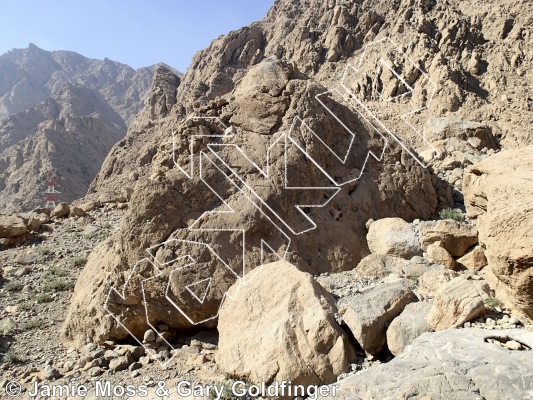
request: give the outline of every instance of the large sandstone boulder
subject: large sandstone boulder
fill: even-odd
[[[487,274],[486,278],[495,290],[498,297],[530,318],[533,318],[533,180],[533,146],[518,149],[503,151],[476,164],[466,171],[464,181],[465,203],[469,217],[476,218],[479,231],[479,239],[488,262]]]
[[[533,348],[533,333],[528,330],[510,330],[490,331],[482,329],[461,329],[425,333],[420,336],[397,357],[388,363],[373,367],[339,381],[340,387],[335,396],[327,397],[336,400],[408,399],[457,400],[502,400],[527,399],[531,397],[533,385],[533,372],[531,368],[531,351],[513,351],[489,341],[491,337],[509,338]]]
[[[485,313],[484,301],[490,297],[490,290],[487,284],[481,281],[468,280],[461,276],[459,276],[446,283],[437,291],[430,311],[427,317],[427,322],[430,327],[436,330],[440,330],[459,327],[466,322],[476,318]]]
[[[386,337],[387,339],[387,346],[391,353],[397,356],[403,351],[406,346],[412,343],[412,341],[422,334],[428,332],[432,331],[432,329],[427,323],[426,319],[431,307],[431,303],[427,302],[417,302],[408,304],[404,309],[401,314],[392,321],[387,329]]]
[[[354,336],[357,341],[365,351],[370,354],[377,354],[385,347],[387,325],[396,317],[400,314],[406,305],[417,300],[415,294],[411,291],[409,282],[402,280],[389,284],[381,285],[365,294],[344,298],[341,303],[342,307],[341,312],[344,321]]]
[[[467,250],[478,242],[478,233],[476,228],[473,224],[459,222],[449,219],[445,220],[433,221],[427,221],[421,222],[419,229],[420,239],[422,249],[426,250],[428,246],[436,242],[441,242],[442,247],[448,251],[452,256],[457,257],[463,256]]]
[[[148,327],[146,318],[142,319],[144,304],[142,286],[145,281],[149,320],[181,330],[204,324],[215,327],[218,308],[226,290],[244,271],[273,260],[264,243],[301,269],[316,273],[351,269],[369,252],[366,240],[366,221],[395,215],[405,219],[430,218],[438,204],[430,174],[401,149],[387,146],[381,162],[375,162],[371,156],[359,181],[338,192],[322,170],[308,161],[311,157],[333,177],[345,182],[363,171],[362,163],[371,149],[376,154],[384,148],[384,141],[340,98],[323,98],[328,110],[315,97],[326,92],[326,88],[301,74],[291,66],[272,57],[250,68],[251,78],[242,79],[235,89],[235,98],[214,100],[204,111],[210,115],[220,115],[222,120],[212,121],[204,118],[184,120],[170,112],[162,131],[175,133],[162,138],[158,148],[146,147],[146,154],[129,161],[135,165],[142,164],[143,176],[138,176],[126,213],[119,229],[105,249],[98,249],[99,257],[91,257],[75,290],[63,330],[66,340],[81,343],[89,339],[96,342],[109,338],[124,339],[129,335],[126,329],[138,338]],[[322,141],[342,150],[350,136],[330,111],[357,133],[349,163],[340,163],[325,145],[305,146],[305,142],[313,139],[311,130],[319,133]],[[139,274],[136,264],[146,256],[155,266],[151,273]],[[269,177],[259,174],[250,159],[265,169],[266,151],[270,151]],[[301,147],[284,145],[283,137],[289,130]],[[285,178],[292,187],[321,187],[320,191],[284,189]],[[186,256],[196,261],[194,266],[180,269]],[[299,204],[327,204],[323,207],[297,208]],[[111,304],[115,318],[110,317],[102,305]],[[211,140],[217,145],[211,153],[207,145]],[[153,123],[147,120],[144,125],[139,120],[135,127],[148,126]],[[171,291],[172,303],[166,296],[167,285]],[[106,328],[93,327],[95,319]],[[191,171],[191,148],[193,173],[187,176],[183,171]],[[191,286],[203,293],[191,294]],[[251,101],[254,91],[260,101]],[[296,116],[305,121],[305,125],[297,123]],[[239,145],[243,153],[235,150],[234,144]],[[234,173],[230,179],[223,171]],[[109,168],[118,164],[109,160]],[[108,298],[111,288],[117,290]],[[281,226],[289,235],[281,234]],[[203,166],[199,177],[200,160]],[[256,122],[250,115],[258,115]],[[229,206],[235,213],[227,213]],[[245,184],[248,190],[239,190]]]
[[[367,240],[370,251],[374,254],[392,255],[408,259],[414,256],[422,253],[417,234],[413,226],[400,218],[385,218],[371,223],[367,235]]]
[[[219,317],[218,329],[219,333],[219,349],[216,356],[217,365],[227,374],[246,378],[256,383],[289,380],[296,384],[308,385],[334,382],[339,374],[347,371],[354,354],[346,335],[335,319],[336,308],[334,299],[308,274],[300,271],[294,266],[286,262],[280,261],[262,266],[247,277],[250,281],[240,286],[236,285],[229,293],[235,292],[236,299],[227,298],[222,307]]]

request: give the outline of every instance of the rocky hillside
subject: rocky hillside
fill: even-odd
[[[101,60],[90,59],[74,52],[64,51],[45,51],[31,43],[27,49],[14,49],[0,56],[0,120],[12,114],[18,113],[37,106],[41,101],[60,92],[67,83],[80,85],[98,92],[105,100],[123,119],[127,125],[143,106],[144,95],[149,87],[155,66],[148,67],[135,70],[127,65],[107,59]]]
[[[264,20],[215,39],[208,48],[197,53],[183,78],[167,68],[158,68],[143,109],[132,122],[125,137],[114,145],[85,198],[52,211],[52,223],[89,225],[98,207],[125,210],[111,235],[92,250],[74,288],[60,334],[70,354],[55,357],[46,368],[28,373],[24,366],[7,368],[11,377],[22,376],[26,384],[43,378],[47,371],[67,382],[77,379],[89,383],[95,376],[138,383],[146,372],[148,383],[159,365],[169,383],[190,378],[227,385],[233,379],[274,386],[281,381],[330,390],[337,380],[340,386],[335,399],[411,398],[416,399],[521,399],[533,396],[531,365],[533,302],[533,138],[529,124],[532,119],[533,7],[530,1],[359,1],[277,0]],[[4,243],[18,243],[36,235],[32,215],[19,215],[3,225]],[[15,265],[7,279],[16,282]]]
[[[0,56],[0,152],[0,197],[7,211],[27,210],[44,205],[43,191],[47,189],[46,181],[48,174],[52,173],[60,186],[55,189],[61,192],[60,200],[71,201],[84,195],[89,185],[99,170],[103,160],[113,145],[124,136],[127,126],[141,108],[156,66],[143,68],[136,71],[126,65],[106,59],[102,61],[89,59],[75,53],[63,51],[49,52],[38,48],[32,44],[26,49],[14,50]]]
[[[103,99],[99,93],[80,85],[66,84],[61,92],[44,100],[35,107],[10,116],[0,128],[0,171],[0,199],[8,211],[19,210],[29,210],[46,205],[43,192],[47,189],[48,174],[52,172],[58,185],[55,189],[62,193],[57,198],[64,200],[72,200],[84,195],[90,183],[99,170],[103,159],[109,150],[125,134],[126,126],[122,118]]]

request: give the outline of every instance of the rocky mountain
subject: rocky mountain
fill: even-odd
[[[67,381],[76,378],[88,383],[98,376],[131,383],[156,382],[164,373],[170,387],[187,377],[205,385],[217,382],[229,388],[237,379],[279,390],[281,380],[308,388],[300,397],[355,399],[407,398],[418,399],[519,399],[532,397],[533,299],[533,150],[532,121],[533,7],[530,1],[380,0],[277,0],[263,20],[215,39],[208,48],[197,53],[183,78],[163,66],[156,71],[145,105],[109,153],[86,196],[47,215],[19,214],[0,226],[5,243],[19,243],[48,231],[106,232],[100,244],[95,243],[76,282],[60,332],[69,355],[55,357],[44,370]],[[112,232],[93,222],[110,214],[115,218]],[[35,278],[22,276],[17,298],[34,285]],[[12,367],[8,376],[33,381],[23,368]],[[262,398],[291,398],[294,393],[261,394]],[[47,263],[39,261],[35,275],[46,276]],[[15,250],[10,248],[2,260],[14,265]],[[5,272],[14,283],[19,266]],[[26,315],[14,312],[10,318],[21,322]]]
[[[74,52],[66,51],[45,51],[31,43],[27,49],[14,49],[0,56],[0,119],[36,106],[43,100],[60,92],[67,83],[80,85],[98,92],[105,100],[123,119],[127,125],[143,106],[143,97],[150,84],[155,66],[148,67],[135,70],[127,65],[107,59],[101,60],[90,59]]]
[[[48,52],[31,44],[27,49],[9,51],[0,57],[0,156],[0,197],[7,211],[22,211],[45,205],[43,192],[47,189],[47,176],[52,173],[59,186],[55,189],[62,193],[58,198],[64,201],[71,201],[84,195],[90,183],[94,178],[111,147],[124,136],[128,125],[142,106],[156,66],[133,70],[130,66],[109,60],[92,60],[73,52],[61,51]]]
[[[98,92],[79,85],[66,84],[58,94],[44,100],[35,107],[10,116],[0,129],[2,140],[0,146],[0,200],[9,210],[28,210],[44,206],[44,192],[47,188],[48,173],[54,173],[55,189],[59,191],[58,199],[70,200],[83,196],[93,177],[98,173],[103,159],[111,147],[124,135],[126,128],[124,121],[109,105]]]

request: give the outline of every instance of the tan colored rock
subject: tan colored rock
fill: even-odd
[[[460,276],[457,272],[447,269],[441,270],[430,270],[422,274],[418,280],[418,291],[423,294],[433,297],[440,287],[454,278]]]
[[[109,240],[110,246],[96,258],[89,258],[83,285],[76,286],[63,331],[67,341],[84,342],[88,334],[94,342],[109,339],[123,339],[128,334],[108,317],[101,305],[105,303],[111,286],[120,291],[127,285],[128,300],[112,297],[114,312],[123,316],[127,329],[140,339],[147,328],[146,316],[142,312],[144,302],[140,282],[146,275],[125,282],[138,261],[146,257],[146,249],[164,242],[164,246],[148,255],[155,263],[168,262],[161,269],[167,274],[150,281],[148,318],[177,330],[190,329],[190,323],[165,296],[165,289],[170,284],[174,303],[187,312],[195,322],[215,327],[217,312],[224,293],[236,278],[227,268],[221,268],[215,256],[203,244],[207,245],[224,260],[229,260],[235,272],[241,270],[242,236],[223,230],[203,232],[186,229],[207,210],[214,211],[201,221],[202,227],[242,229],[246,232],[246,256],[250,268],[261,264],[263,241],[270,242],[280,254],[289,243],[266,217],[214,167],[204,163],[204,179],[222,195],[215,195],[196,173],[191,180],[173,164],[189,167],[191,146],[195,152],[195,171],[198,171],[199,151],[208,151],[205,141],[193,139],[199,135],[220,135],[220,143],[239,144],[251,160],[263,160],[275,136],[289,131],[295,122],[294,115],[301,115],[311,129],[321,133],[321,139],[329,143],[338,142],[341,125],[315,98],[327,88],[294,70],[287,83],[283,80],[271,91],[259,85],[253,86],[259,98],[272,97],[267,101],[249,102],[250,88],[236,87],[235,98],[218,108],[219,101],[207,104],[204,110],[220,112],[244,125],[227,127],[201,119],[185,121],[172,112],[162,127],[147,128],[150,132],[137,135],[150,143],[138,143],[143,152],[123,147],[136,140],[132,136],[116,146],[95,184],[95,194],[117,191],[106,177],[121,165],[125,174],[120,174],[119,182],[138,173],[135,188],[119,229]],[[365,221],[396,215],[405,219],[427,218],[434,213],[437,201],[430,174],[409,156],[403,155],[401,164],[397,161],[401,154],[391,150],[380,163],[369,162],[353,193],[341,192],[324,208],[312,208],[311,220],[316,223],[316,228],[296,209],[298,204],[324,204],[324,196],[333,194],[335,190],[285,190],[282,185],[286,169],[291,184],[308,187],[325,184],[323,171],[304,161],[301,150],[291,145],[286,158],[276,154],[269,166],[271,175],[267,180],[232,146],[217,147],[218,155],[251,187],[296,231],[311,229],[304,235],[291,235],[289,253],[293,263],[314,273],[337,271],[352,269],[367,253]],[[309,146],[310,155],[342,180],[351,179],[358,164],[372,151],[383,150],[382,138],[358,120],[347,106],[332,100],[327,100],[330,107],[354,131],[366,133],[355,137],[352,165],[340,163],[325,146]],[[250,119],[239,119],[240,114],[250,116],[250,106],[261,115],[280,114],[271,134],[263,134],[266,125],[257,124],[257,131],[248,131]],[[252,72],[264,71],[263,79],[268,82],[287,67],[283,61],[268,59],[256,66]],[[185,289],[190,285],[213,277],[206,302],[201,303]],[[188,255],[199,261],[197,266],[179,270],[179,262],[171,262],[173,254]],[[308,140],[309,132],[302,128],[294,140]],[[227,209],[220,197],[235,210],[235,214],[215,213]],[[175,149],[170,135],[158,136],[160,132],[174,132]],[[185,240],[173,248],[167,246],[174,240]],[[275,151],[286,151],[281,140]],[[119,161],[114,158],[127,153],[127,157]],[[102,327],[94,328],[95,318]],[[161,171],[152,178],[147,178],[155,171]],[[251,80],[240,80],[238,86]],[[180,272],[170,275],[176,268]],[[132,183],[124,182],[122,188]]]
[[[408,259],[414,256],[422,253],[417,235],[412,225],[399,218],[385,218],[371,223],[368,229],[367,240],[370,251],[374,254],[392,255]]]
[[[478,242],[477,234],[478,236],[477,228],[473,225],[452,220],[441,220],[437,221],[427,221],[421,222],[419,230],[421,246],[424,251],[431,244],[440,241],[443,248],[447,250],[452,256],[457,257],[463,256],[467,250]]]
[[[387,329],[386,338],[387,336],[387,346],[391,353],[397,356],[402,353],[403,349],[419,336],[424,333],[432,331],[431,327],[427,323],[427,316],[431,308],[431,303],[427,302],[415,302],[407,305],[399,316],[396,317],[391,323]]]
[[[70,215],[73,216],[81,217],[87,215],[87,214],[81,207],[77,207],[75,206],[70,208]]]
[[[427,252],[427,256],[429,260],[435,263],[444,265],[447,269],[455,269],[455,261],[451,255],[443,248],[439,246],[439,241],[428,246],[426,250]]]
[[[9,238],[19,236],[25,234],[27,231],[27,227],[24,219],[18,216],[14,216],[0,215],[0,238]]]
[[[440,264],[433,264],[427,259],[420,256],[416,256],[409,260],[407,264],[403,269],[403,273],[402,276],[408,278],[418,278],[423,275],[430,270],[443,270],[446,268]]]
[[[70,207],[68,203],[61,202],[53,209],[50,215],[51,218],[60,218],[68,216],[70,212]]]
[[[470,270],[479,271],[483,269],[487,264],[487,260],[481,247],[482,246],[476,246],[473,250],[466,254],[461,258],[457,259],[457,263]]]
[[[309,274],[299,271],[294,265],[281,261],[265,265],[253,272],[249,282],[239,287],[234,300],[227,298],[221,309],[218,325],[219,337],[219,347],[216,357],[217,364],[227,374],[244,377],[256,383],[289,380],[296,384],[306,385],[335,382],[338,375],[348,370],[350,361],[354,355],[353,350],[345,334],[337,323],[334,316],[336,309],[334,299]],[[231,293],[238,288],[233,286]]]
[[[356,272],[360,277],[373,279],[382,278],[392,274],[396,274],[401,275],[404,267],[408,264],[407,260],[394,256],[379,254],[371,254],[364,258],[363,258],[356,268]]]
[[[428,119],[425,128],[426,137],[431,141],[436,140],[442,140],[454,138],[464,141],[471,141],[476,138],[477,144],[475,147],[492,149],[499,147],[496,139],[492,133],[491,127],[487,124],[471,121],[461,120],[450,117],[441,117],[435,118],[433,117]]]
[[[476,218],[479,229],[479,239],[488,262],[488,267],[483,270],[495,291],[497,297],[529,318],[533,319],[533,183],[533,146],[518,149],[503,151],[490,157],[466,170],[464,182],[465,203],[469,217]]]
[[[111,191],[101,193],[98,199],[98,201],[102,204],[119,202],[127,200],[125,196]]]
[[[354,296],[343,299],[341,311],[342,317],[344,321],[354,336],[357,341],[365,351],[370,354],[377,354],[384,348],[386,341],[386,332],[387,326],[393,319],[399,315],[407,304],[416,301],[416,297],[410,288],[410,283],[402,280],[398,282],[382,285],[363,295]]]
[[[485,282],[479,281],[468,280],[461,276],[459,276],[446,283],[440,288],[436,294],[430,311],[427,318],[427,323],[432,329],[437,330],[456,328],[462,325],[466,322],[470,321],[485,313],[484,300],[490,298],[490,289]]]
[[[48,215],[42,212],[35,212],[31,211],[33,212],[25,213],[21,214],[21,218],[22,216],[26,221],[27,226],[28,230],[33,231],[37,231],[42,225],[47,223],[50,219]]]
[[[96,201],[90,201],[84,203],[79,206],[80,209],[87,213],[101,206],[100,202]]]

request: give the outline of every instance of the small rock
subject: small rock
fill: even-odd
[[[138,362],[135,362],[131,364],[130,365],[128,369],[133,372],[134,371],[139,369],[142,368],[143,365],[142,364]]]
[[[102,375],[104,371],[102,368],[98,367],[93,367],[87,371],[87,374],[91,377],[96,377]]]
[[[60,218],[68,216],[70,212],[70,207],[68,203],[61,202],[56,206],[50,214],[51,218]]]
[[[154,331],[152,330],[147,330],[144,335],[143,341],[146,342],[153,342],[156,340],[156,336]]]
[[[44,379],[49,380],[54,380],[58,379],[61,375],[59,371],[57,369],[53,368],[53,366],[49,364],[45,368],[44,375]]]
[[[131,360],[127,359],[129,358],[125,356],[121,356],[119,357],[114,359],[110,361],[109,366],[109,370],[113,372],[116,372],[121,371],[127,369],[130,364]]]
[[[0,220],[0,238],[9,238],[19,236],[24,234],[28,231],[24,220],[17,216],[3,216]]]
[[[105,348],[102,348],[100,347],[96,349],[90,352],[89,351],[88,358],[95,359],[102,357],[106,352]]]
[[[146,366],[151,363],[149,362],[151,361],[150,356],[146,355],[148,356],[144,356],[140,357],[139,362],[142,366]]]
[[[63,365],[63,369],[65,372],[69,372],[72,371],[76,363],[72,360],[67,360]]]
[[[72,207],[70,211],[70,215],[79,217],[86,216],[87,214],[84,210],[79,207]]]
[[[111,350],[107,350],[103,355],[103,356],[106,360],[111,361],[111,360],[120,356],[116,351]]]
[[[435,263],[441,264],[451,270],[455,269],[455,261],[451,255],[444,248],[440,247],[437,243],[433,243],[427,247],[427,255],[429,260]]]
[[[80,206],[79,208],[83,211],[87,213],[101,206],[102,205],[98,202],[94,201],[90,201],[81,205]]]

